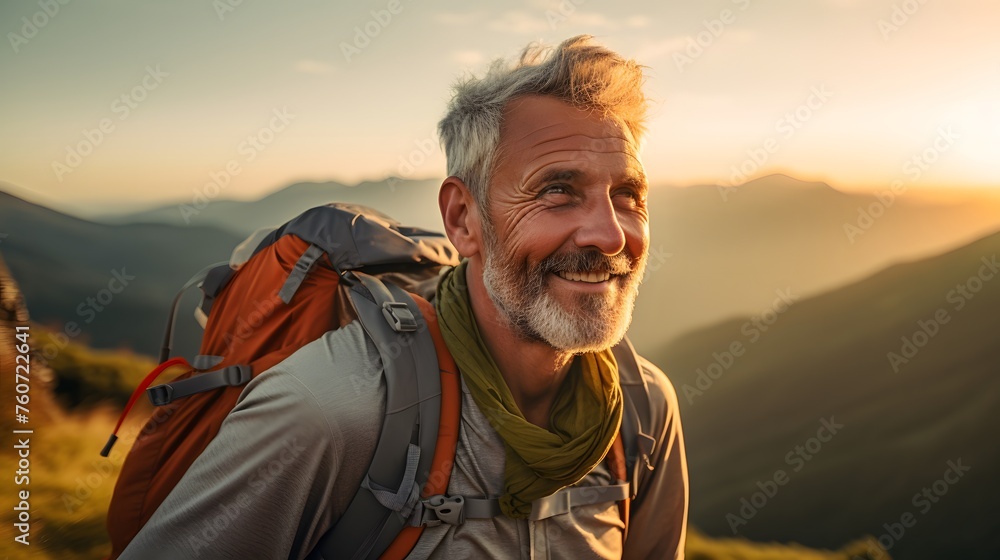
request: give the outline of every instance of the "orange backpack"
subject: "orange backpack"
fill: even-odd
[[[366,480],[336,525],[323,537],[309,558],[403,558],[412,550],[425,526],[497,515],[497,501],[446,495],[459,431],[460,385],[457,369],[439,333],[433,307],[425,298],[432,298],[442,267],[458,265],[458,254],[442,234],[405,226],[369,208],[343,203],[312,208],[275,230],[257,233],[237,248],[232,261],[207,268],[190,280],[173,303],[158,366],[134,392],[102,454],[107,456],[132,405],[144,389],[156,409],[123,463],[108,512],[108,529],[112,544],[111,558],[117,558],[208,445],[235,404],[246,383],[323,334],[358,320],[383,357],[387,411]],[[653,439],[643,433],[643,426],[651,426],[647,394],[632,347],[626,341],[615,347],[626,404],[621,431],[607,459],[609,470],[620,484],[590,495],[595,501],[618,501],[627,532],[629,501],[634,497],[640,474],[649,467]],[[204,296],[195,314],[204,327],[200,353],[191,361],[170,357],[176,310],[185,288],[198,284]],[[146,389],[162,372],[175,365],[188,370],[170,382]]]

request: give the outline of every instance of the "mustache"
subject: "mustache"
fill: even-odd
[[[543,273],[570,272],[606,272],[612,275],[626,275],[634,272],[636,260],[625,251],[613,256],[609,256],[597,251],[581,251],[550,256],[543,260],[538,267]]]

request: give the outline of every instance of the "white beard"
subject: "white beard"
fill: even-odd
[[[553,296],[549,272],[545,271],[547,259],[530,270],[514,270],[523,267],[522,262],[503,252],[498,243],[488,241],[484,265],[483,281],[488,294],[507,323],[519,336],[527,340],[544,342],[557,349],[569,353],[586,353],[606,350],[618,343],[625,335],[630,324],[635,302],[646,265],[646,254],[633,261],[627,255],[591,257],[609,261],[619,260],[619,272],[627,260],[629,273],[610,279],[617,284],[617,289],[608,293],[596,294],[577,294],[570,309]],[[580,251],[586,253],[598,254],[594,251]]]

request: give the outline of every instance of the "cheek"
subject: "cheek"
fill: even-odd
[[[637,217],[621,220],[620,224],[623,230],[625,237],[627,250],[636,258],[640,257],[648,252],[649,240],[648,221]]]
[[[531,265],[536,265],[545,259],[558,252],[560,248],[564,246],[569,236],[560,231],[554,224],[548,227],[535,227],[523,225],[514,229],[506,244],[508,255],[519,261],[526,261]]]
[[[569,242],[572,236],[571,221],[540,209],[518,216],[522,219],[512,220],[505,224],[506,231],[500,234],[498,238],[503,247],[501,251],[509,257],[532,264],[536,264],[556,253]]]

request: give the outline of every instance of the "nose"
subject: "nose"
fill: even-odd
[[[609,256],[617,255],[624,250],[626,242],[625,234],[618,220],[617,214],[612,201],[610,197],[601,197],[599,200],[585,206],[585,211],[581,213],[580,218],[581,222],[575,232],[574,241],[579,248],[594,248]]]

